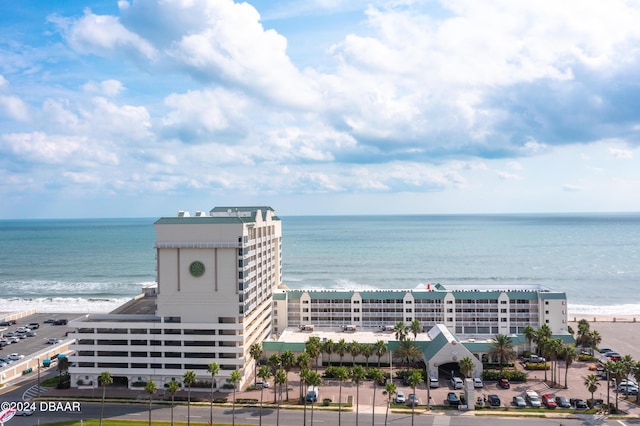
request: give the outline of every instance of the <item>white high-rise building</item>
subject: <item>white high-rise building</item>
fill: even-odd
[[[76,330],[77,341],[70,371],[73,386],[97,386],[97,379],[101,372],[109,371],[116,380],[131,387],[144,386],[145,381],[154,380],[160,387],[172,380],[180,381],[186,369],[195,371],[201,386],[206,387],[210,376],[206,367],[214,361],[221,366],[216,380],[219,388],[234,370],[242,372],[241,387],[254,367],[248,350],[253,343],[262,343],[272,331],[272,294],[281,282],[281,222],[271,207],[218,207],[206,214],[198,211],[193,215],[180,211],[176,217],[161,218],[155,223],[157,259],[157,286],[110,314],[86,316],[70,323]]]

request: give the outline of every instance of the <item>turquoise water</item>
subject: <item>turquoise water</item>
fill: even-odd
[[[600,314],[640,314],[640,301],[636,296],[640,287],[640,214],[530,215],[331,216],[315,217],[283,217],[283,281],[291,288],[367,289],[376,288],[415,288],[428,283],[455,284],[485,284],[493,287],[513,283],[533,283],[542,284],[568,293],[570,312]],[[141,287],[155,281],[154,218],[144,219],[27,220],[0,220],[0,312],[33,307],[41,311],[99,312],[111,309],[139,292]]]

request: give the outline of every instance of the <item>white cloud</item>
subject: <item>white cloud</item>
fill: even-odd
[[[28,106],[22,101],[19,97],[11,95],[0,95],[0,110],[3,114],[12,119],[19,121],[28,121],[30,117]]]
[[[111,79],[98,82],[91,81],[84,84],[82,88],[85,92],[90,93],[95,93],[106,96],[115,96],[121,93],[125,89],[123,85],[120,81]]]
[[[633,154],[631,150],[611,147],[608,150],[611,155],[616,158],[621,159],[631,159],[633,158]]]
[[[94,15],[88,7],[84,12],[84,16],[77,20],[66,19],[58,16],[50,16],[49,20],[59,26],[69,44],[80,53],[113,56],[122,51],[151,60],[157,55],[156,49],[148,42],[138,35],[126,29],[120,22],[118,18],[107,15]]]

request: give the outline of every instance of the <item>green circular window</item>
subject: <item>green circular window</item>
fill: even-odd
[[[199,261],[195,261],[190,264],[189,269],[191,275],[195,277],[199,277],[203,275],[205,271],[205,267],[203,263]]]

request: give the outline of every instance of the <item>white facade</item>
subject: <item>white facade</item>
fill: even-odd
[[[132,387],[153,379],[159,387],[172,380],[181,381],[185,370],[194,370],[202,384],[211,379],[206,367],[213,362],[220,364],[220,372],[215,379],[219,388],[234,370],[242,373],[241,387],[246,379],[245,372],[252,373],[253,363],[248,351],[252,343],[260,343],[268,337],[272,328],[272,293],[281,282],[281,222],[270,207],[214,208],[207,216],[201,214],[193,217],[181,213],[176,217],[162,218],[155,222],[157,259],[157,290],[121,309],[119,314],[91,315],[68,324],[76,329],[76,354],[71,359],[72,386],[97,386],[97,378],[103,370]]]
[[[351,325],[363,330],[377,330],[392,326],[399,322],[410,323],[417,319],[424,328],[428,329],[438,324],[444,324],[450,332],[460,336],[492,336],[496,334],[521,334],[526,326],[537,328],[546,323],[556,335],[567,333],[566,294],[540,285],[522,285],[502,286],[498,289],[486,286],[453,286],[447,287],[437,284],[424,289],[410,290],[370,290],[364,291],[302,290],[278,289],[274,295],[275,316],[274,334],[282,333],[287,327],[310,325],[322,327],[343,327]]]

